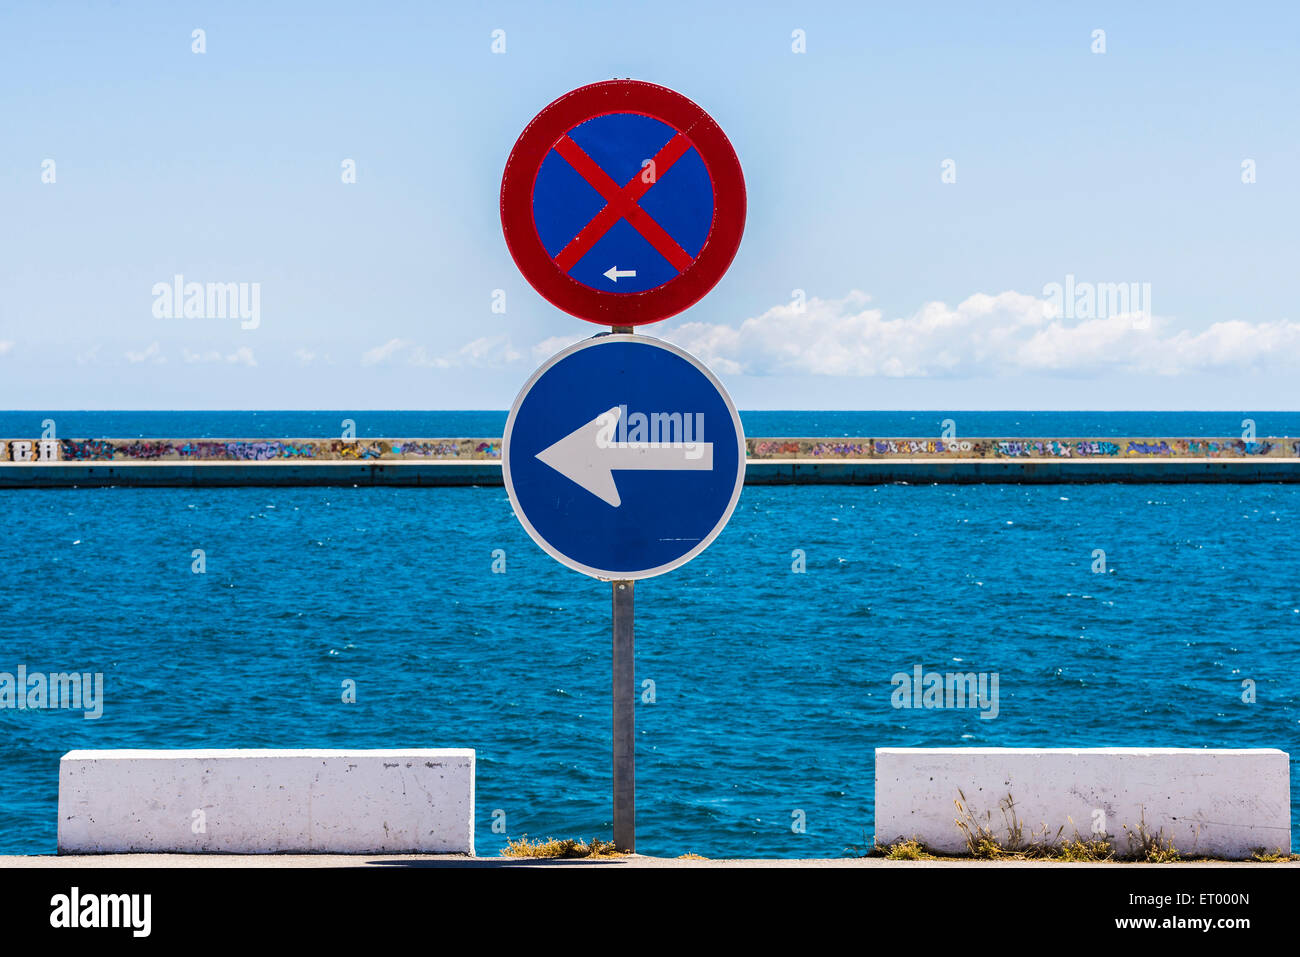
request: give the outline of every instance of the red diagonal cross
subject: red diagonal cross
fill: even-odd
[[[555,264],[566,274],[619,219],[626,219],[680,274],[693,262],[693,258],[637,202],[655,183],[643,181],[640,173],[620,188],[605,171],[566,134],[553,149],[606,200],[606,205],[555,257]],[[691,143],[679,132],[652,159],[656,180],[691,148]]]

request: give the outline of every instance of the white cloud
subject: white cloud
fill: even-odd
[[[361,357],[361,365],[366,366],[384,363],[391,360],[394,355],[406,349],[411,344],[406,340],[394,337],[382,345],[364,352]]]
[[[395,338],[362,354],[361,363],[367,366],[395,362],[404,362],[410,365],[445,369],[455,367],[493,367],[516,361],[523,356],[512,345],[508,336],[498,335],[475,339],[453,352],[434,356],[423,346],[415,345],[408,340]]]
[[[226,355],[224,359],[227,363],[238,364],[253,367],[257,365],[256,359],[250,347],[245,346],[237,348],[234,353]]]
[[[182,348],[182,357],[183,361],[190,364],[199,363],[212,363],[223,362],[231,364],[240,364],[252,367],[257,365],[254,354],[250,348],[245,346],[237,349],[232,353],[224,355],[215,349],[200,353],[195,353],[186,348]]]
[[[478,338],[461,347],[456,353],[434,360],[434,364],[440,367],[447,367],[455,365],[486,366],[491,365],[499,365],[516,361],[523,355],[514,348],[508,336],[499,335]]]
[[[11,351],[15,344],[12,340],[0,340],[0,356],[4,355],[10,351]]]
[[[1165,358],[1171,363],[1172,370],[1161,369],[1158,362],[1153,363],[1153,372],[1177,371],[1181,367],[1206,369],[1239,368],[1249,369],[1265,365],[1294,369],[1298,367],[1297,358],[1300,353],[1300,323],[1287,320],[1258,323],[1233,320],[1216,323],[1197,334],[1182,330],[1165,341]]]
[[[125,354],[125,358],[130,362],[134,364],[145,362],[151,362],[157,364],[166,362],[166,358],[162,355],[160,343],[155,341],[142,351],[136,352],[128,350]]]
[[[1300,369],[1300,323],[1285,320],[1257,323],[1237,320],[1218,322],[1199,332],[1174,329],[1172,320],[1133,313],[1086,320],[1065,320],[1048,300],[1012,291],[973,295],[954,307],[938,302],[927,303],[909,317],[887,318],[862,292],[854,291],[841,299],[809,299],[802,309],[793,304],[777,306],[738,325],[685,323],[665,335],[722,374],[851,376],[897,378],[969,377],[1023,373],[1129,372],[1168,375],[1227,368],[1247,371],[1268,365]]]
[[[534,345],[531,350],[534,359],[539,365],[553,355],[576,342],[589,337],[569,335],[570,336],[557,336],[546,339]]]

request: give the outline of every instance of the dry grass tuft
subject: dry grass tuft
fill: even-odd
[[[549,838],[545,841],[530,841],[525,834],[519,840],[510,840],[506,848],[501,849],[501,855],[505,857],[562,859],[581,858],[600,858],[625,856],[624,852],[618,851],[613,841],[603,841],[594,838],[589,842],[571,839],[558,839]]]
[[[1287,862],[1293,860],[1300,860],[1300,855],[1293,855],[1279,849],[1271,850],[1267,850],[1261,847],[1253,850],[1251,855],[1250,860],[1264,863],[1270,863]]]
[[[954,801],[959,815],[955,822],[964,836],[970,857],[989,860],[1045,859],[1066,862],[1135,861],[1153,863],[1169,863],[1185,860],[1184,856],[1159,829],[1154,834],[1147,829],[1143,811],[1135,831],[1125,827],[1128,837],[1128,850],[1123,853],[1118,852],[1113,842],[1107,838],[1082,838],[1075,828],[1073,839],[1062,839],[1064,825],[1052,836],[1044,824],[1039,832],[1027,833],[1016,812],[1014,798],[1009,794],[998,803],[1007,839],[1000,838],[1002,831],[993,829],[991,812],[986,812],[982,822],[970,809],[964,793],[959,790],[959,798]]]
[[[935,855],[928,850],[924,845],[913,839],[899,840],[891,845],[878,845],[873,850],[873,854],[892,860],[921,860],[934,859]]]
[[[1182,860],[1182,853],[1174,847],[1171,839],[1162,839],[1162,831],[1158,830],[1153,834],[1146,828],[1144,811],[1141,811],[1136,832],[1124,826],[1128,834],[1129,850],[1126,859],[1150,863],[1170,863]]]

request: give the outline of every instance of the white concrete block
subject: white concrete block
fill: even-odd
[[[58,848],[60,853],[166,852],[277,853],[474,853],[475,751],[467,749],[323,750],[212,750],[85,750],[66,753],[60,761]]]
[[[1010,794],[1026,836],[1046,829],[1050,838],[1064,825],[1063,839],[1094,838],[1094,822],[1100,821],[1118,850],[1124,852],[1141,819],[1149,833],[1159,832],[1184,854],[1239,859],[1258,849],[1290,851],[1289,755],[1277,749],[1090,748],[1086,749],[986,748],[880,748],[875,751],[875,837],[880,844],[910,837],[943,852],[966,853],[966,842],[956,823],[955,799],[964,792],[968,809],[1005,842],[1009,836],[999,804]]]

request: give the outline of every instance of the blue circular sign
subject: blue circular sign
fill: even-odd
[[[504,483],[516,515],[531,537],[550,555],[569,567],[602,580],[633,580],[651,577],[677,568],[703,551],[725,526],[742,492],[746,445],[738,413],[719,381],[698,360],[673,345],[641,335],[603,334],[563,350],[535,372],[514,403],[506,425],[502,455]]]

